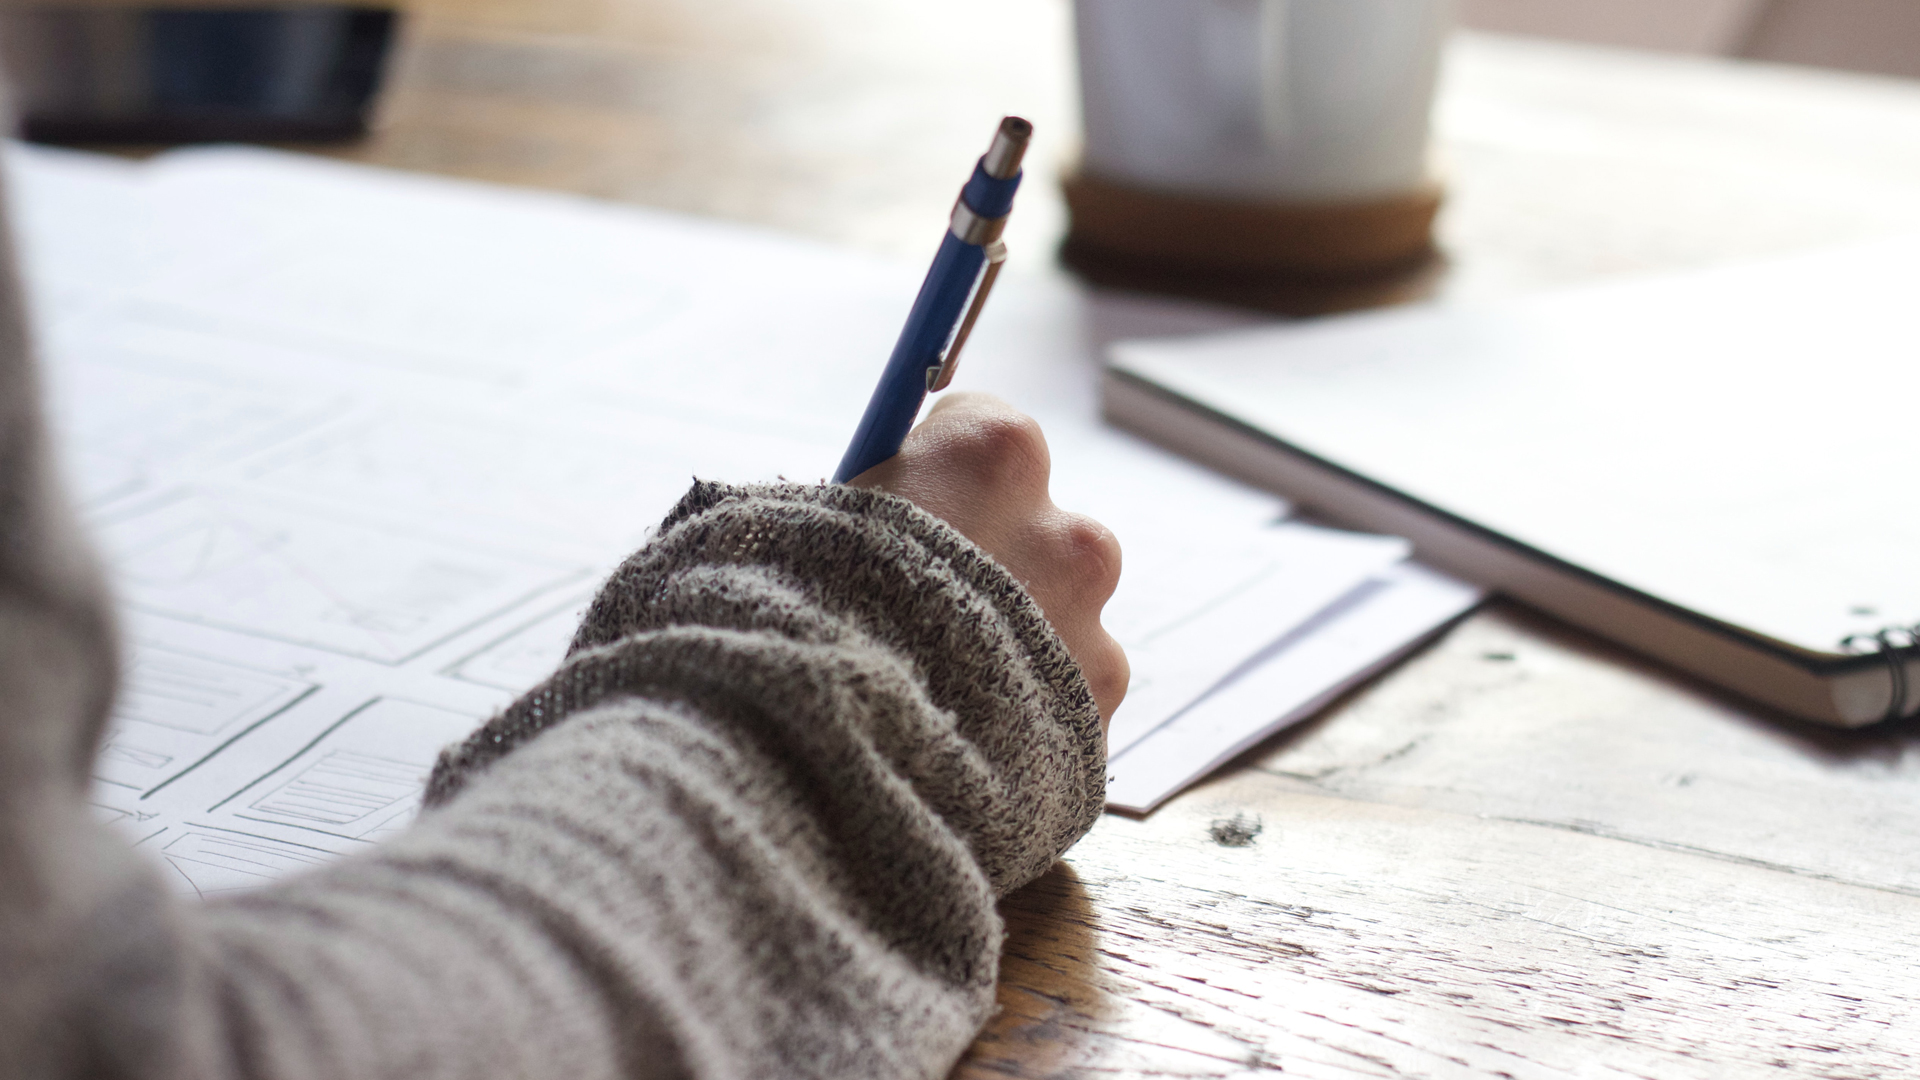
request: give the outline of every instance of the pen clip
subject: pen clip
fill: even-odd
[[[927,390],[931,393],[945,389],[952,381],[962,348],[966,342],[988,295],[1007,256],[1005,243],[997,239],[985,246],[987,260],[966,313],[959,325],[950,344],[943,351],[937,364],[927,368],[925,374]]]

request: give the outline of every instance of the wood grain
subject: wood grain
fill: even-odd
[[[1468,622],[1391,681],[1247,761],[1289,790],[1465,814],[1600,837],[1798,876],[1920,896],[1920,719],[1843,732],[1769,714],[1673,676],[1644,660],[1516,607],[1499,607]]]
[[[1069,0],[558,0],[417,0],[374,139],[338,152],[366,162],[563,190],[763,224],[905,257],[925,258],[927,214],[939,221],[953,197],[953,162],[973,156],[998,115],[1016,111],[1036,121],[1036,143],[1009,244],[1038,268],[1061,236],[1065,217],[1053,179],[1078,151]],[[1438,229],[1453,266],[1449,288],[1480,296],[1619,273],[1703,265],[1920,226],[1920,84],[1708,58],[1674,57],[1469,34],[1455,43],[1446,60],[1435,121],[1437,162],[1450,192]]]
[[[1911,1003],[1920,999],[1920,727],[1845,734],[1811,730],[1764,715],[1543,619],[1496,604],[1393,673],[1144,820],[1107,816],[1056,870],[1003,904],[1009,930],[997,1016],[955,1072],[959,1077],[1515,1076],[1888,1077],[1920,1072]],[[375,139],[340,153],[372,163],[565,190],[751,222],[917,259],[952,197],[955,173],[1003,110],[1029,114],[1042,132],[1010,240],[1020,274],[1045,277],[1062,221],[1052,179],[1074,154],[1075,125],[1067,0],[435,0],[419,3]],[[1451,49],[1435,123],[1449,197],[1438,228],[1451,263],[1444,291],[1475,298],[1626,273],[1684,269],[1920,227],[1920,87],[1913,83],[1472,36]],[[1215,824],[1239,821],[1251,842],[1223,846]]]
[[[1236,772],[1185,795],[1144,821],[1109,815],[1054,873],[1004,903],[1009,935],[998,1016],[955,1075],[1231,1077],[1271,1070],[1306,1076],[1613,1075],[1656,1077],[1901,1075],[1920,1066],[1920,1035],[1912,1029],[1920,891],[1911,886],[1920,790],[1914,726],[1866,734],[1819,731],[1755,717],[1611,648],[1517,610],[1497,607],[1308,728],[1250,755]],[[1233,819],[1261,824],[1249,846],[1223,847],[1209,827]]]
[[[1011,933],[1001,998],[1002,1012],[963,1063],[957,1076],[1144,1075],[1226,1077],[1270,1070],[1309,1076],[1617,1074],[1664,1078],[1742,1075],[1902,1076],[1920,1065],[1920,1035],[1911,1027],[1912,974],[1888,957],[1913,955],[1920,902],[1912,897],[1544,826],[1283,792],[1263,774],[1242,773],[1143,822],[1109,816],[1056,873],[1007,903]],[[1252,846],[1224,849],[1207,835],[1212,817],[1256,813],[1265,826]]]

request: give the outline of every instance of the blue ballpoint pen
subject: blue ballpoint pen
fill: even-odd
[[[897,454],[928,393],[943,389],[950,383],[961,351],[1007,254],[1000,237],[1022,176],[1020,165],[1033,129],[1027,120],[1007,116],[954,204],[949,227],[918,294],[885,369],[833,480],[841,484]]]

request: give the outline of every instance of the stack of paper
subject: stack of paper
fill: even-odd
[[[8,166],[69,482],[109,560],[131,643],[127,682],[96,771],[95,802],[200,895],[252,885],[367,845],[410,819],[435,752],[554,669],[591,590],[647,533],[693,478],[818,480],[836,463],[924,269],[745,229],[574,199],[396,174],[262,151],[219,149],[166,154],[143,164],[14,147]],[[1407,566],[1403,543],[1283,522],[1283,505],[1098,424],[1085,298],[1055,278],[1007,277],[970,345],[960,385],[999,393],[1042,419],[1055,455],[1055,498],[1106,521],[1124,541],[1127,569],[1107,617],[1132,657],[1136,681],[1112,731],[1114,805],[1142,810],[1384,664],[1473,603],[1475,592]]]
[[[1109,806],[1144,813],[1268,736],[1307,717],[1404,654],[1479,602],[1480,590],[1403,560],[1407,549],[1397,539],[1331,532],[1297,524],[1277,525],[1271,560],[1215,595],[1206,609],[1154,623],[1135,624],[1122,639],[1141,674],[1114,718],[1109,738]]]

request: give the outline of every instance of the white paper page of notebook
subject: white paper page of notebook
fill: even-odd
[[[1920,474],[1920,443],[1911,436],[1920,389],[1920,340],[1910,325],[1920,282],[1920,240],[1908,238],[1753,265],[1620,282],[1503,304],[1443,306],[1325,320],[1312,325],[1167,343],[1127,343],[1113,349],[1115,364],[1276,434],[1310,453],[1633,588],[1804,649],[1832,653],[1847,634],[1920,620],[1920,577],[1909,565],[1920,544],[1920,503],[1908,496],[1906,478]]]
[[[500,274],[571,275],[579,261],[518,218],[558,219],[648,250],[652,260],[591,271],[639,292],[673,266],[706,265],[697,295],[669,321],[637,327],[586,311],[580,325],[609,328],[605,343],[563,332],[537,363],[475,345],[472,368],[430,349],[433,327],[464,318],[470,305],[549,304],[548,297],[437,287],[402,260],[445,224],[413,201],[426,181],[254,151],[171,156],[137,180],[92,185],[90,198],[142,229],[148,276],[85,273],[112,251],[61,247],[62,221],[87,217],[59,169],[29,150],[11,178],[36,251],[69,262],[76,290],[42,302],[88,313],[48,333],[45,355],[62,441],[113,467],[80,474],[91,518],[126,597],[132,671],[103,754],[95,804],[160,854],[184,891],[219,892],[360,848],[410,815],[435,746],[471,726],[556,665],[595,581],[633,547],[695,474],[740,479],[819,475],[832,465],[866,392],[919,270],[716,226],[573,200],[449,184],[470,215],[522,239],[489,264]],[[1015,277],[1006,319],[983,328],[972,376],[1040,415],[1056,448],[1056,493],[1121,529],[1142,568],[1159,545],[1178,538],[1205,563],[1208,537],[1244,545],[1277,517],[1281,505],[1096,423],[1088,390],[1094,366],[1075,292],[1038,282],[1023,300]],[[221,290],[245,277],[242,253],[271,265],[281,243],[300,245],[301,273],[322,278],[311,310],[304,287],[254,293],[240,311]],[[838,339],[776,353],[758,346],[815,329],[791,310],[793,270],[838,326]],[[337,806],[296,814],[312,785],[274,795],[310,767],[356,794],[357,815]],[[321,324],[358,317],[338,296],[357,289],[418,296],[350,327]],[[1189,570],[1174,563],[1161,579],[1136,568],[1130,587],[1180,590]],[[242,229],[217,208],[267,192],[280,203],[247,207]],[[257,231],[278,220],[300,230],[265,245]],[[538,319],[491,312],[528,334]],[[669,388],[654,400],[644,390],[657,373]],[[683,401],[691,387],[720,401]],[[344,222],[380,221],[372,234]]]

